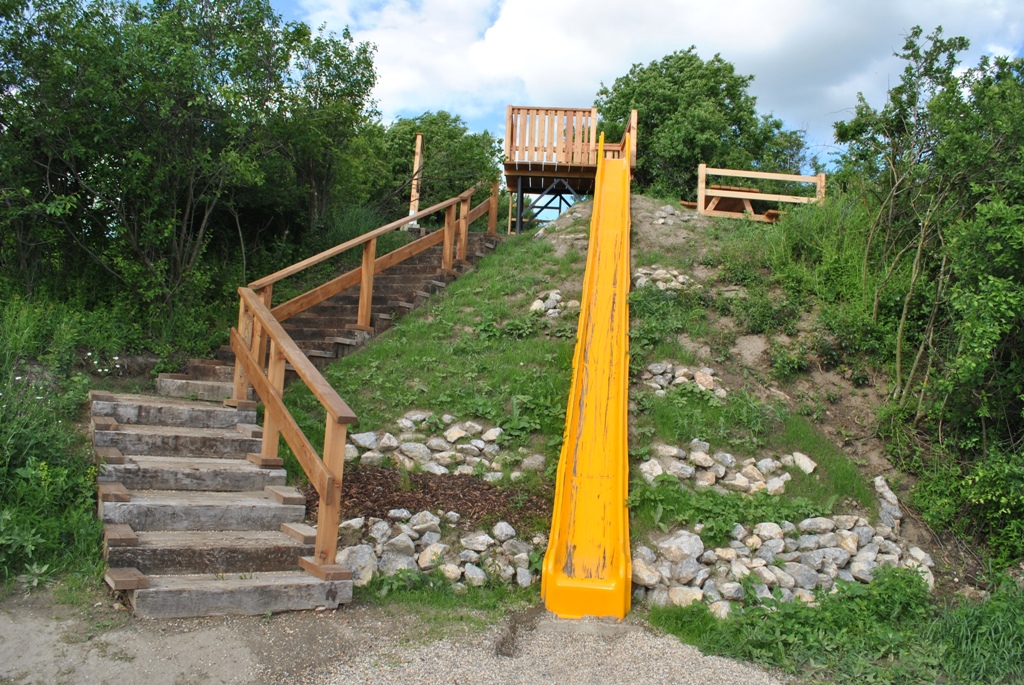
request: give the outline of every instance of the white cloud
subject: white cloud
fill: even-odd
[[[376,43],[379,79],[376,95],[386,119],[444,108],[460,115],[474,127],[502,134],[506,104],[591,106],[600,83],[610,84],[637,62],[645,63],[694,44],[705,59],[719,53],[742,73],[756,76],[751,89],[763,111],[772,111],[791,127],[808,129],[811,143],[829,144],[832,122],[849,115],[861,90],[872,104],[881,105],[887,88],[898,79],[901,66],[893,56],[911,27],[919,23],[927,33],[941,23],[947,36],[966,35],[973,43],[963,62],[974,65],[981,53],[1020,54],[1024,36],[1024,5],[1017,0],[864,0],[860,2],[824,2],[813,0],[734,0],[716,3],[678,0],[338,0],[299,0],[308,22],[338,30],[349,24],[356,38]]]

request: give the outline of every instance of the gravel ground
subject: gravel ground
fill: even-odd
[[[556,683],[601,684],[617,683],[697,685],[782,685],[786,682],[758,668],[716,657],[709,657],[669,636],[658,636],[636,625],[612,626],[544,620],[537,628],[518,635],[513,657],[497,656],[494,644],[502,638],[502,627],[456,640],[447,639],[413,648],[383,645],[336,665],[316,683],[335,685],[451,684],[500,685]]]

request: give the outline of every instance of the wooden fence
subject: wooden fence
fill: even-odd
[[[507,109],[505,151],[506,165],[545,165],[596,166],[598,157],[597,110],[576,108],[540,108],[518,107],[509,105]],[[630,151],[631,166],[635,166],[636,156],[636,136],[637,112],[633,110],[623,140],[631,140]],[[605,144],[605,155],[609,158],[622,158],[622,141],[616,144]]]
[[[755,213],[751,201],[757,200],[793,203],[808,203],[822,201],[825,195],[825,173],[809,176],[766,172],[746,171],[718,168],[709,168],[704,164],[700,164],[698,170],[698,195],[696,207],[698,213],[710,216],[731,218],[744,217],[759,221],[775,221],[779,215],[779,211],[770,211],[760,215]],[[716,185],[707,185],[705,178],[709,176],[718,176],[816,184],[816,192],[814,197],[793,195],[762,193],[756,188]]]
[[[455,261],[466,261],[469,225],[486,214],[488,218],[488,235],[496,235],[498,184],[494,182],[488,199],[471,209],[471,199],[478,187],[471,188],[459,195],[374,230],[238,289],[240,299],[238,328],[231,328],[231,347],[236,356],[233,395],[225,404],[233,406],[246,399],[250,384],[265,405],[262,453],[249,457],[261,463],[278,459],[279,437],[283,437],[320,497],[318,524],[314,556],[301,558],[299,563],[305,570],[323,579],[343,578],[345,570],[335,566],[345,445],[348,425],[357,421],[353,412],[293,341],[279,323],[355,285],[361,285],[356,328],[369,331],[374,275],[438,244],[444,243],[440,269],[451,272]],[[318,454],[282,401],[286,363],[291,366],[327,412],[323,454]],[[273,284],[351,249],[362,247],[362,265],[275,307],[272,303]],[[445,227],[380,257],[375,254],[378,237],[439,212],[444,212]]]

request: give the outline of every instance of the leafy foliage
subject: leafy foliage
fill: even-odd
[[[633,109],[638,111],[638,127],[643,133],[638,138],[636,182],[641,188],[667,194],[683,193],[691,198],[695,195],[697,165],[701,163],[722,167],[797,172],[803,163],[804,141],[802,132],[783,131],[781,120],[755,112],[756,99],[746,92],[753,77],[736,74],[734,66],[717,55],[706,61],[700,58],[694,46],[684,51],[677,51],[647,65],[634,64],[626,75],[616,79],[611,87],[601,86],[595,102],[611,139],[620,135]]]

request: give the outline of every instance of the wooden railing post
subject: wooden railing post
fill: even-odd
[[[276,458],[278,454],[281,422],[280,417],[276,416],[273,410],[265,410],[261,455],[265,458]],[[271,340],[269,345],[270,351],[267,376],[272,390],[279,398],[283,393],[286,361],[276,342]]]
[[[488,221],[487,236],[496,237],[497,218],[499,199],[499,182],[496,181],[492,183],[488,213]]]
[[[697,203],[697,210],[699,214],[705,214],[706,164],[700,163],[698,169]]]
[[[452,252],[454,245],[454,234],[456,227],[456,206],[453,204],[446,208],[445,213],[444,238],[442,250],[442,270],[446,272],[452,271]]]
[[[234,377],[232,395],[224,404],[237,407],[240,401],[248,400],[248,390],[250,385],[241,365],[236,360],[234,371]],[[238,332],[245,342],[247,346],[251,346],[253,337],[254,319],[252,313],[247,310],[244,300],[240,298],[239,307]]]
[[[257,320],[254,325],[253,333],[254,337],[252,350],[258,361],[262,364],[267,359],[268,337],[262,326]],[[270,284],[256,291],[257,295],[267,309],[272,309],[272,301],[273,285]]]
[[[329,567],[335,565],[341,508],[340,497],[341,497],[347,427],[345,423],[339,423],[338,418],[328,414],[326,422],[323,456],[324,464],[332,476],[325,492],[321,494],[318,512],[316,537],[313,564],[318,567]],[[325,569],[310,568],[307,564],[302,564],[307,570],[316,575],[326,574]]]
[[[816,198],[818,202],[824,201],[825,196],[825,183],[826,181],[824,172],[817,175],[817,187]]]
[[[457,259],[460,261],[466,261],[467,256],[468,242],[469,216],[471,201],[471,197],[464,197],[459,204],[458,237]]]
[[[358,310],[357,325],[362,329],[368,331],[372,330],[370,325],[374,280],[376,237],[363,244],[360,295]]]

